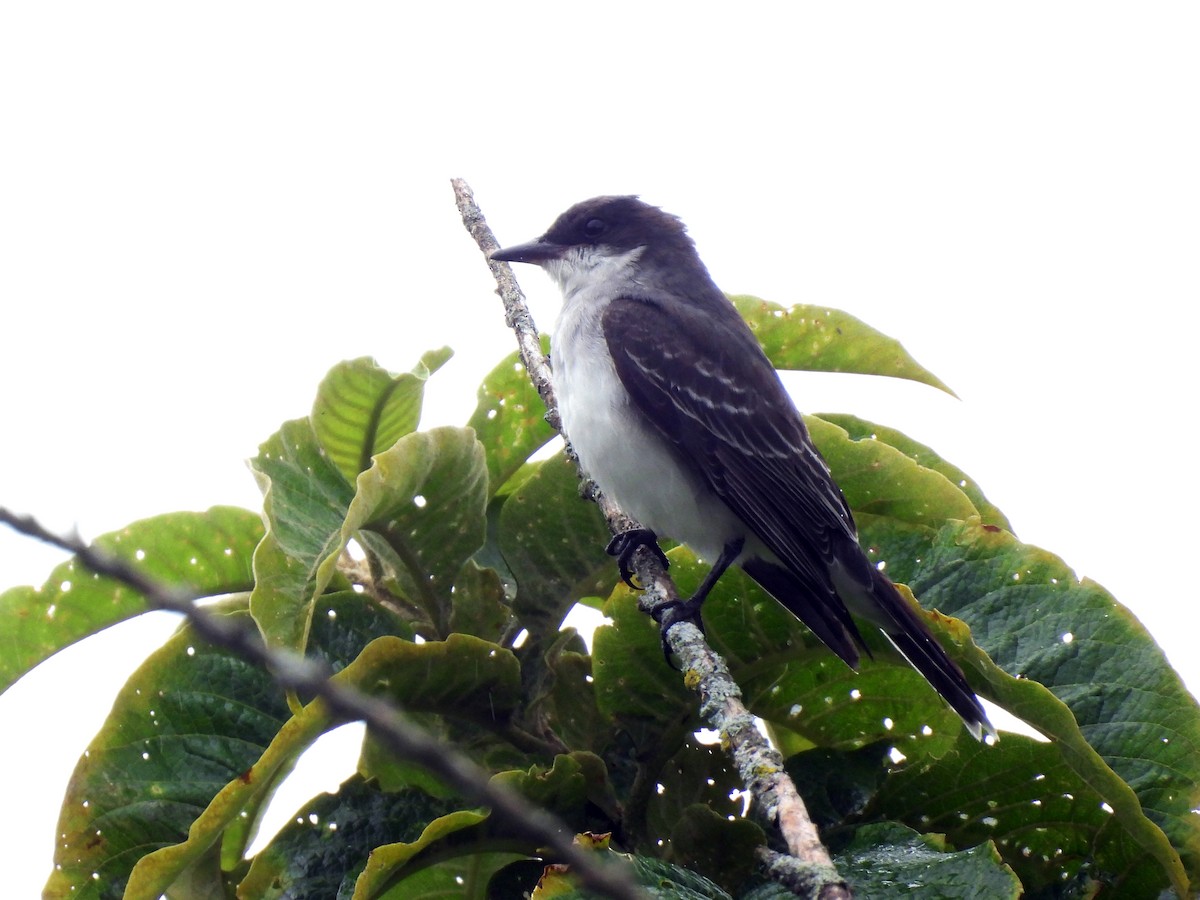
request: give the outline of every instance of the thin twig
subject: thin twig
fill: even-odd
[[[281,687],[303,694],[310,694],[323,700],[336,720],[365,722],[371,733],[393,753],[432,772],[471,801],[488,807],[508,827],[551,848],[588,886],[606,896],[623,900],[641,900],[645,897],[624,867],[598,864],[596,856],[573,844],[572,832],[562,821],[490,778],[490,774],[449,745],[407,720],[393,704],[332,680],[328,666],[297,654],[267,647],[254,627],[236,619],[214,615],[195,605],[186,595],[156,582],[125,561],[89,545],[77,537],[64,537],[48,530],[31,517],[18,515],[0,506],[0,520],[17,531],[76,554],[77,560],[96,574],[113,579],[141,593],[149,607],[183,614],[199,637],[268,670]]]
[[[684,621],[669,630],[667,639],[700,698],[700,712],[727,746],[744,785],[752,797],[755,814],[780,833],[789,852],[801,865],[785,866],[779,854],[761,857],[772,875],[788,871],[793,877],[776,879],[801,896],[826,900],[841,900],[852,896],[847,885],[841,880],[792,781],[783,768],[783,758],[759,732],[723,659],[708,645],[700,629]],[[488,264],[496,279],[508,323],[516,333],[520,354],[532,381],[547,406],[546,420],[569,442],[569,436],[562,432],[549,365],[542,353],[537,329],[509,265],[488,258]],[[645,548],[640,548],[632,561],[639,581],[646,589],[638,605],[646,613],[678,597],[677,589],[658,559]],[[486,257],[499,246],[464,180],[453,178],[451,182],[464,224]],[[613,534],[639,527],[581,471],[586,495],[598,504]],[[799,870],[805,877],[794,877]]]

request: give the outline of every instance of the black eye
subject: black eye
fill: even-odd
[[[583,234],[590,239],[595,239],[602,235],[608,228],[608,224],[603,220],[598,218],[594,218],[589,220],[583,225]]]

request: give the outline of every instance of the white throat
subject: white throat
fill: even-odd
[[[579,299],[590,299],[598,289],[603,289],[609,298],[619,296],[622,288],[636,283],[637,261],[645,250],[643,246],[624,251],[615,251],[609,246],[593,247],[574,247],[562,257],[542,264],[545,270],[559,286],[567,306]]]
[[[602,247],[573,249],[563,258],[542,265],[560,287],[565,300],[552,337],[552,367],[562,423],[586,471],[621,507],[647,527],[689,544],[699,555],[713,561],[732,537],[749,537],[744,527],[718,497],[683,467],[663,437],[632,408],[632,402],[617,373],[602,326],[603,311],[615,298],[646,295],[637,263],[645,248],[617,252]]]

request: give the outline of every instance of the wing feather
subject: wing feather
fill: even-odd
[[[734,308],[715,320],[725,331],[714,341],[712,309],[700,313],[683,302],[624,298],[609,303],[602,317],[603,331],[619,377],[639,411],[678,449],[680,458],[743,520],[823,608],[857,637],[857,631],[831,580],[830,567],[850,544],[857,550],[856,532],[851,512],[771,364]]]
[[[774,369],[737,311],[720,296],[701,299],[705,309],[669,297],[617,299],[602,313],[603,332],[618,375],[637,409],[678,451],[679,458],[726,503],[778,560],[749,559],[743,567],[852,667],[858,664],[858,647],[867,648],[832,580],[837,569],[855,583],[855,611],[869,615],[963,718],[977,737],[991,725],[961,672],[891,584],[860,549],[852,514]]]
[[[747,523],[754,525],[771,550],[791,565],[806,568],[813,562],[832,563],[834,548],[846,539],[857,540],[852,514],[771,364],[732,306],[729,311],[737,323],[722,320],[728,332],[713,340],[711,313],[702,315],[680,302],[665,310],[665,302],[622,298],[609,303],[602,317],[603,331],[619,378],[637,406],[703,480]]]

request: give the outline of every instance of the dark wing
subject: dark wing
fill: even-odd
[[[830,567],[836,560],[856,588],[856,597],[870,607],[870,615],[911,663],[957,711],[977,738],[992,726],[960,670],[890,582],[859,547],[851,512],[774,370],[738,312],[721,297],[711,297],[701,314],[695,306],[668,299],[618,299],[602,315],[603,332],[618,375],[637,407],[677,449],[680,457],[746,523],[779,560],[747,560],[742,567],[852,667],[864,642],[832,582]]]
[[[787,568],[788,579],[779,574],[775,586],[759,580],[852,666],[858,661],[854,643],[863,643],[831,580],[830,565],[838,558],[858,580],[870,584],[869,562],[859,550],[852,515],[775,371],[740,316],[723,298],[703,309],[676,301],[621,298],[609,303],[602,316],[602,328],[619,377],[639,410],[678,449],[680,457],[743,520]]]

